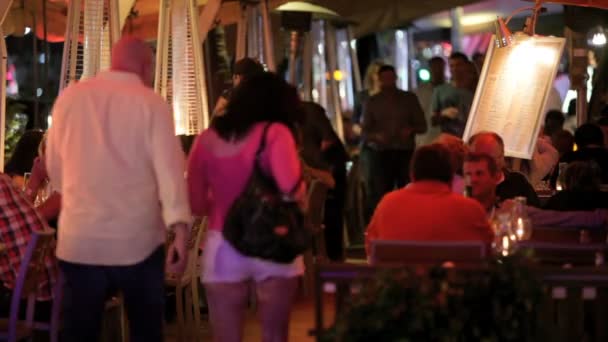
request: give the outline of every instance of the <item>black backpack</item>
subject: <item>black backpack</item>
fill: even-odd
[[[253,171],[244,190],[232,205],[226,217],[223,229],[223,236],[233,247],[245,256],[261,258],[280,263],[290,263],[310,247],[312,243],[312,233],[307,224],[304,213],[296,201],[289,197],[299,188],[302,178],[296,185],[289,194],[283,194],[278,188],[274,179],[264,174],[260,165],[261,161],[261,155],[266,145],[266,135],[270,124],[266,124],[263,131],[261,141],[255,156]]]

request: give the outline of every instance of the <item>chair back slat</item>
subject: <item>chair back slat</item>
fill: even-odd
[[[186,243],[188,258],[187,264],[183,274],[186,275],[192,274],[195,270],[197,264],[200,242],[206,230],[207,220],[206,216],[203,218],[196,218],[190,227],[189,235],[188,239]],[[168,246],[174,241],[175,237],[175,233],[171,231],[167,233],[166,246]],[[173,274],[166,274],[167,279],[177,279],[179,275]]]
[[[53,252],[53,243],[55,239],[55,230],[48,228],[42,231],[33,231],[20,264],[17,276],[12,293],[9,317],[9,336],[16,336],[17,323],[19,319],[19,310],[22,298],[27,297],[28,301],[27,320],[28,327],[32,327],[33,321],[33,306],[36,293],[38,288],[40,276],[46,271],[44,260],[48,254]]]
[[[605,243],[607,238],[605,230],[589,229],[578,229],[558,227],[533,227],[531,240],[537,242],[568,243],[579,243],[583,244],[592,243]]]
[[[197,271],[195,270],[198,260],[198,255],[200,243],[203,236],[206,231],[207,227],[207,217],[202,218],[197,218],[193,224],[190,233],[190,235],[187,246],[188,248],[188,264],[184,273],[189,275]]]
[[[487,246],[482,242],[470,241],[400,241],[374,240],[370,244],[371,250],[370,261],[372,265],[383,264],[409,264],[426,265],[441,264],[445,262],[451,262],[457,264],[474,264],[482,262],[487,257]]]
[[[519,243],[518,248],[525,248],[533,250],[533,254],[539,263],[549,265],[556,265],[560,266],[568,264],[574,266],[591,266],[604,264],[604,258],[608,246],[604,243],[591,243],[587,244],[573,243],[560,243],[529,241],[523,241]]]
[[[198,247],[198,242],[200,242],[199,237],[199,233],[203,231],[203,226],[206,220],[206,218],[197,218],[193,223],[190,230],[190,234],[188,239],[187,246],[188,250],[191,251],[197,247]]]
[[[327,260],[327,254],[325,244],[324,229],[325,204],[329,188],[325,184],[318,180],[313,180],[310,184],[308,194],[308,201],[307,222],[313,233],[313,250],[316,257],[315,262],[323,262]],[[309,268],[311,265],[307,265]]]
[[[322,229],[324,218],[324,214],[325,202],[327,197],[328,189],[326,185],[317,180],[313,180],[310,184],[308,192],[308,208],[307,215],[309,223],[316,232]]]
[[[45,260],[47,256],[53,253],[54,231],[50,229],[49,230],[33,232],[31,240],[28,246],[28,249],[22,261],[16,283],[18,283],[22,278],[23,284],[21,297],[25,297],[32,293],[36,293],[39,286],[39,280],[46,270]]]
[[[588,243],[606,243],[606,231],[598,229],[578,229],[558,227],[534,227],[530,240],[540,242],[569,243],[579,243],[583,244]]]

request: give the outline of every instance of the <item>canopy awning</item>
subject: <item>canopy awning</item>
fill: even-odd
[[[444,10],[476,2],[480,0],[437,0],[433,1],[409,0],[309,0],[308,2],[322,6],[334,11],[347,20],[358,23],[354,28],[354,36],[360,36],[382,30],[406,25],[416,19]],[[159,0],[120,0],[120,18],[127,18],[132,7],[136,14],[124,25],[129,25],[128,29],[144,38],[154,39],[156,36]],[[3,25],[5,34],[23,34],[26,27],[35,27],[38,38],[43,38],[42,13],[42,4],[37,0],[13,1],[12,9],[8,14]],[[67,11],[66,0],[47,0],[47,34],[49,41],[57,42],[63,40]],[[217,20],[223,24],[235,23],[239,16],[239,1],[233,0],[224,0]],[[549,0],[544,2],[581,6],[608,8],[608,0]],[[275,8],[287,2],[287,0],[270,0],[270,8]],[[208,0],[197,0],[202,8]],[[522,6],[530,5],[528,1],[522,1]],[[0,4],[8,2],[8,0],[0,0]]]
[[[457,6],[475,2],[477,0],[454,0],[432,1],[394,0],[313,0],[309,2],[331,9],[346,19],[359,23],[354,29],[355,35],[359,36],[388,28],[402,26],[417,18]],[[121,17],[126,18],[129,14],[132,5],[136,15],[125,24],[136,34],[146,38],[155,38],[157,27],[159,0],[120,0]],[[33,0],[13,1],[12,9],[7,16],[3,26],[5,34],[14,34],[19,35],[25,33],[25,27],[36,27],[35,32],[39,38],[43,38],[42,11],[41,1]],[[48,41],[59,42],[63,40],[67,15],[67,0],[47,0],[47,31]],[[239,16],[239,2],[231,0],[223,3],[217,20],[223,24],[235,23]],[[270,0],[270,4],[273,9],[287,2],[287,0]],[[199,5],[204,6],[207,0],[199,0]],[[9,0],[0,0],[4,2]]]

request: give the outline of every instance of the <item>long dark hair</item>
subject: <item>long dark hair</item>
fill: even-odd
[[[18,141],[10,158],[5,167],[5,173],[12,176],[15,175],[22,175],[27,172],[30,172],[33,166],[33,162],[38,154],[38,148],[43,138],[44,132],[41,130],[30,130],[25,132]]]
[[[224,140],[238,140],[243,138],[250,130],[254,124],[261,122],[276,122],[284,124],[289,128],[297,139],[296,129],[303,122],[303,114],[301,104],[296,89],[290,85],[278,75],[268,72],[263,72],[243,81],[235,88],[227,106],[226,114],[213,120],[212,126]]]

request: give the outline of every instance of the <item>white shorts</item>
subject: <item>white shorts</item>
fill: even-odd
[[[224,282],[240,282],[253,279],[256,283],[272,277],[293,277],[302,275],[304,272],[304,266],[302,256],[298,256],[291,264],[282,264],[258,258],[244,256],[231,246],[223,237],[222,232],[214,229],[209,229],[206,234],[206,238],[203,249],[202,260],[201,280],[203,283]]]

